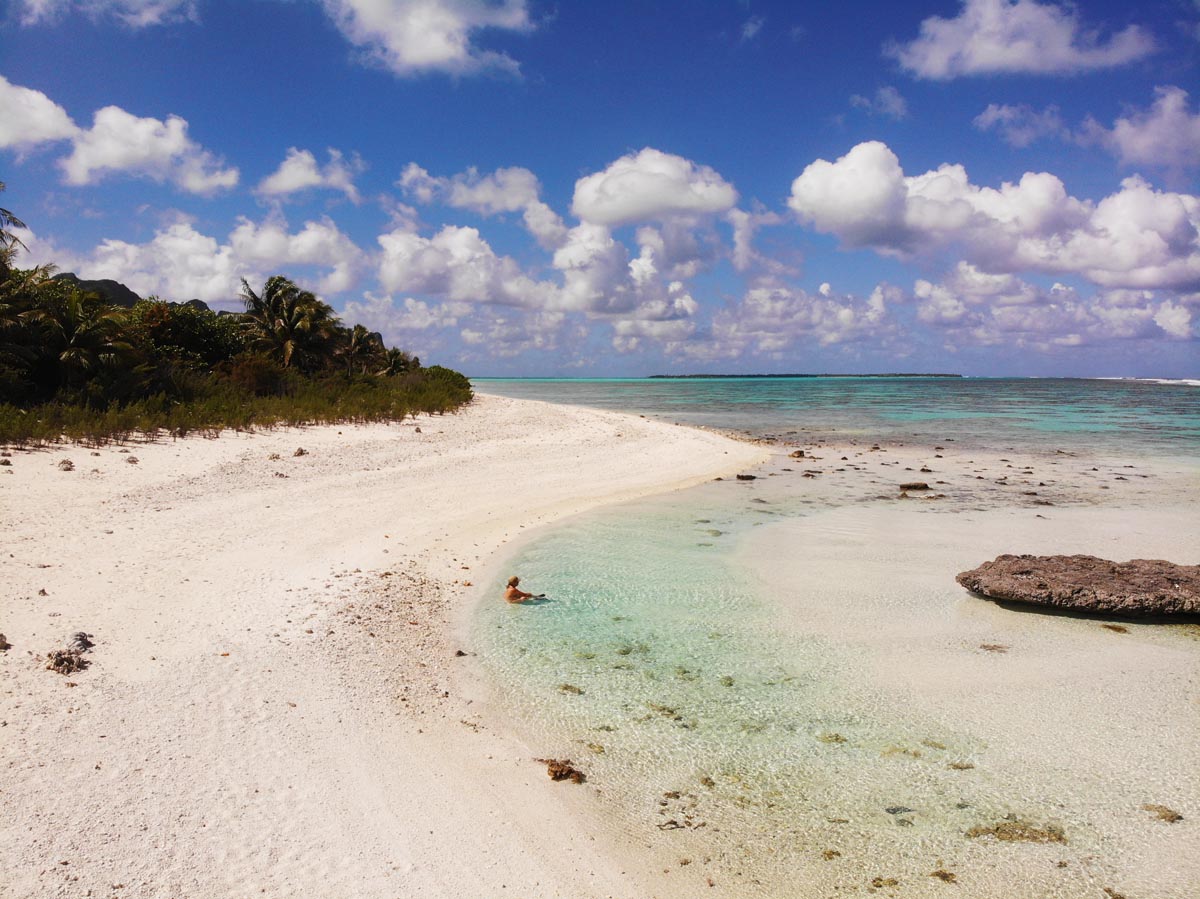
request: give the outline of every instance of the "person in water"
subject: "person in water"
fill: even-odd
[[[504,596],[505,600],[510,603],[520,603],[526,600],[534,597],[534,595],[520,590],[518,585],[520,581],[519,577],[513,576],[508,581]]]

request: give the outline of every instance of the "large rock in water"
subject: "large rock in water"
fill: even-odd
[[[1058,556],[1006,555],[956,576],[957,582],[971,591],[993,599],[1049,606],[1072,611],[1135,617],[1181,615],[1200,615],[1200,565],[1180,565],[1160,560],[1135,559],[1125,563],[1117,563],[1087,555]]]

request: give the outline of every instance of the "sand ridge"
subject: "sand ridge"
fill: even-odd
[[[73,446],[12,454],[0,480],[5,585],[1,629],[13,646],[0,657],[4,678],[0,723],[5,819],[0,831],[5,896],[650,896],[658,893],[574,828],[562,796],[520,744],[474,721],[469,699],[455,695],[454,615],[479,565],[504,542],[529,529],[590,507],[739,472],[765,458],[763,449],[704,432],[617,414],[482,396],[464,413],[391,425],[336,426],[93,448]],[[68,677],[44,669],[44,655],[81,629],[95,636],[90,669]]]

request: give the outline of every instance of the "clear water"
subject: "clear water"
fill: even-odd
[[[1139,896],[1183,899],[1179,872],[1159,878],[1120,868],[1114,857],[1144,858],[1158,833],[1112,825],[1152,796],[1200,800],[1196,774],[1160,776],[1136,743],[1122,744],[1081,771],[1046,750],[1030,762],[1028,745],[990,730],[971,702],[930,704],[895,684],[887,674],[947,656],[954,675],[987,678],[990,661],[964,649],[954,627],[991,627],[990,606],[950,614],[962,592],[948,579],[909,577],[903,555],[876,560],[885,575],[876,583],[847,592],[831,580],[772,579],[784,562],[834,538],[874,546],[903,531],[907,521],[861,519],[812,505],[794,478],[762,478],[750,485],[724,481],[583,516],[536,539],[509,561],[526,585],[551,596],[535,606],[482,603],[475,621],[475,643],[509,716],[534,744],[578,762],[614,805],[608,820],[613,830],[659,841],[664,851],[707,859],[719,878],[738,877],[736,895],[803,896],[866,889],[877,875],[906,883],[906,895],[932,895],[947,888],[931,871],[956,871],[973,896],[1082,896],[1135,878]],[[1131,454],[1192,455],[1200,444],[1196,388],[1104,382],[754,381],[484,382],[477,389],[610,408],[760,434],[927,436],[1046,451],[1050,446],[1082,451],[1103,443]],[[1046,639],[1050,664],[1098,651],[1090,623],[1027,621],[1004,621],[1004,639],[1033,646]],[[1072,844],[1004,844],[963,837],[968,828],[1008,817],[1067,829]],[[1079,740],[1110,743],[1131,721],[1101,717],[1070,732]],[[1028,709],[1033,734],[1053,738],[1073,709]],[[1194,664],[1162,678],[1164,696],[1185,682]],[[1171,653],[1194,637],[1154,634]],[[888,634],[845,639],[847,630],[889,627]],[[1200,743],[1200,721],[1178,739]],[[1171,716],[1179,710],[1169,705],[1145,712]],[[846,626],[816,626],[831,616]],[[1003,694],[980,701],[1012,702]]]
[[[1100,448],[1144,448],[1152,452],[1179,455],[1200,455],[1200,388],[1185,383],[1166,384],[1125,380],[910,378],[717,378],[713,379],[621,379],[603,380],[483,379],[473,382],[481,392],[639,413],[686,423],[768,435],[799,429],[808,435],[861,434],[884,440],[899,435],[935,440],[955,439],[965,446],[1042,448],[1057,440]]]

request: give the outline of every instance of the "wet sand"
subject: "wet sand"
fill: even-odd
[[[1001,605],[969,595],[953,576],[1003,552],[1090,553],[1119,560],[1143,556],[1196,564],[1200,473],[1194,460],[1151,459],[1050,449],[1039,453],[853,441],[771,441],[772,459],[753,471],[756,480],[706,485],[696,508],[727,506],[757,519],[750,528],[713,517],[688,518],[698,547],[737,542],[731,553],[759,599],[762,637],[791,660],[794,700],[774,698],[758,686],[739,703],[740,678],[722,695],[716,669],[666,660],[674,649],[647,637],[623,660],[595,633],[579,643],[589,661],[564,660],[563,668],[586,695],[556,700],[590,710],[553,747],[583,757],[596,776],[581,813],[595,831],[619,845],[640,844],[646,863],[681,895],[747,896],[942,895],[950,887],[972,897],[1117,895],[1188,899],[1200,877],[1200,699],[1200,627],[1059,615]],[[747,748],[711,749],[729,729],[708,691],[749,712]],[[609,668],[629,668],[647,684],[642,701],[605,703],[605,692],[620,690]],[[927,481],[930,490],[900,490],[911,481]],[[546,727],[529,730],[552,742],[556,736]],[[718,617],[708,617],[713,631],[729,631]]]

